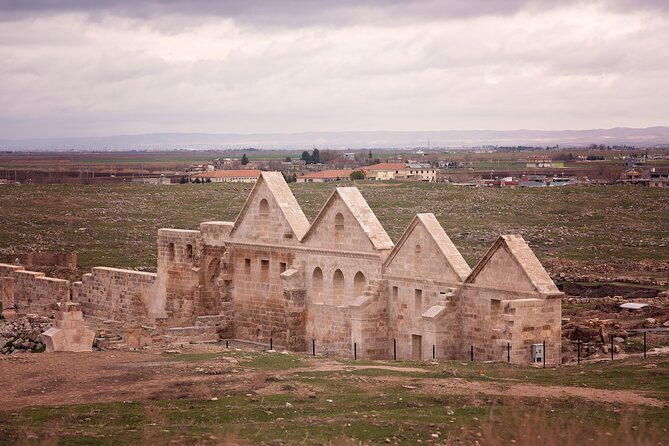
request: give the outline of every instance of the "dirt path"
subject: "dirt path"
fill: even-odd
[[[4,410],[12,410],[30,406],[54,406],[67,404],[162,399],[205,398],[234,393],[254,393],[269,394],[282,392],[282,385],[269,378],[276,375],[287,382],[295,372],[341,372],[349,370],[374,369],[407,372],[426,372],[425,369],[414,367],[396,367],[388,365],[360,365],[342,364],[332,360],[305,360],[305,367],[277,371],[250,369],[233,357],[222,357],[197,361],[174,360],[158,351],[129,352],[125,350],[87,353],[71,353],[0,356],[0,380],[3,384],[3,390],[0,394],[0,407]],[[405,378],[398,376],[365,376],[370,385],[383,385],[399,383],[415,385],[417,392],[435,394],[466,394],[477,393],[523,397],[562,398],[571,396],[602,403],[616,403],[662,407],[665,402],[626,390],[617,391],[598,389],[495,382],[469,381],[462,378]]]

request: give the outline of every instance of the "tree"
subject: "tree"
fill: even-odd
[[[180,180],[180,184],[184,184],[188,183],[188,179],[184,176],[182,176]]]
[[[353,171],[349,176],[351,180],[363,180],[365,179],[365,175],[363,171],[359,170],[355,171]]]
[[[370,149],[368,154],[368,158],[370,161],[374,158],[373,157],[371,149]]]
[[[317,148],[314,148],[311,157],[311,163],[316,164],[320,163],[320,154]]]
[[[196,184],[200,184],[201,182],[200,178],[196,178],[195,181]]]
[[[240,162],[241,162],[242,165],[247,165],[249,162],[249,160],[245,153],[243,155]]]
[[[286,156],[284,161],[287,162],[292,162],[292,160],[290,156]]]
[[[304,162],[305,161],[306,164],[310,164],[311,162],[311,156],[308,151],[304,150],[301,156],[301,158]]]

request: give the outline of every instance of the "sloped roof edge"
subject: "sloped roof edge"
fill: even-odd
[[[397,244],[384,263],[384,268],[389,265],[419,223],[422,224],[427,232],[436,244],[446,260],[460,280],[465,280],[471,270],[469,266],[437,220],[433,213],[422,213],[416,214],[403,233]]]
[[[505,247],[537,291],[543,293],[558,293],[560,292],[527,243],[521,235],[501,235],[493,244],[483,257],[467,277],[464,283],[472,283],[492,257],[500,248]]]
[[[261,172],[259,179],[249,194],[240,212],[235,221],[231,234],[235,232],[242,218],[245,214],[258,189],[265,183],[298,240],[301,240],[306,234],[310,226],[308,220],[304,214],[301,207],[292,193],[280,172]]]
[[[317,227],[323,216],[330,205],[338,196],[344,203],[367,236],[375,249],[380,250],[391,250],[394,246],[392,241],[362,195],[356,187],[338,187],[333,192],[328,199],[305,235],[303,239],[306,240],[310,235],[315,227]]]

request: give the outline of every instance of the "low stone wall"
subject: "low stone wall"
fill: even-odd
[[[7,262],[13,264],[19,264],[25,266],[55,266],[73,269],[77,268],[77,253],[16,253],[14,254],[8,254],[6,257]]]
[[[30,313],[48,315],[54,311],[54,303],[70,301],[70,281],[46,277],[43,273],[24,270],[22,266],[14,265],[0,264],[0,296],[2,296],[3,310],[15,309],[17,314],[26,314]]]
[[[74,282],[72,300],[81,304],[82,310],[86,316],[90,316],[127,322],[153,323],[160,310],[151,308],[155,298],[157,274],[112,268],[94,267],[91,273],[83,275],[82,282]]]

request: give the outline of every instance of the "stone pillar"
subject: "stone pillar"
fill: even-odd
[[[56,314],[55,326],[44,332],[41,336],[47,352],[57,352],[61,351],[76,352],[92,351],[92,347],[95,336],[95,332],[85,327],[84,324],[83,314],[78,303],[67,302],[57,304],[59,308]]]
[[[284,307],[286,323],[286,348],[292,351],[303,351],[306,344],[306,313],[306,289],[302,275],[297,269],[288,269],[280,275],[282,281],[283,287]]]
[[[10,319],[16,316],[15,306],[14,291],[14,277],[3,277],[2,298],[2,307],[3,309],[2,314],[5,319]]]

